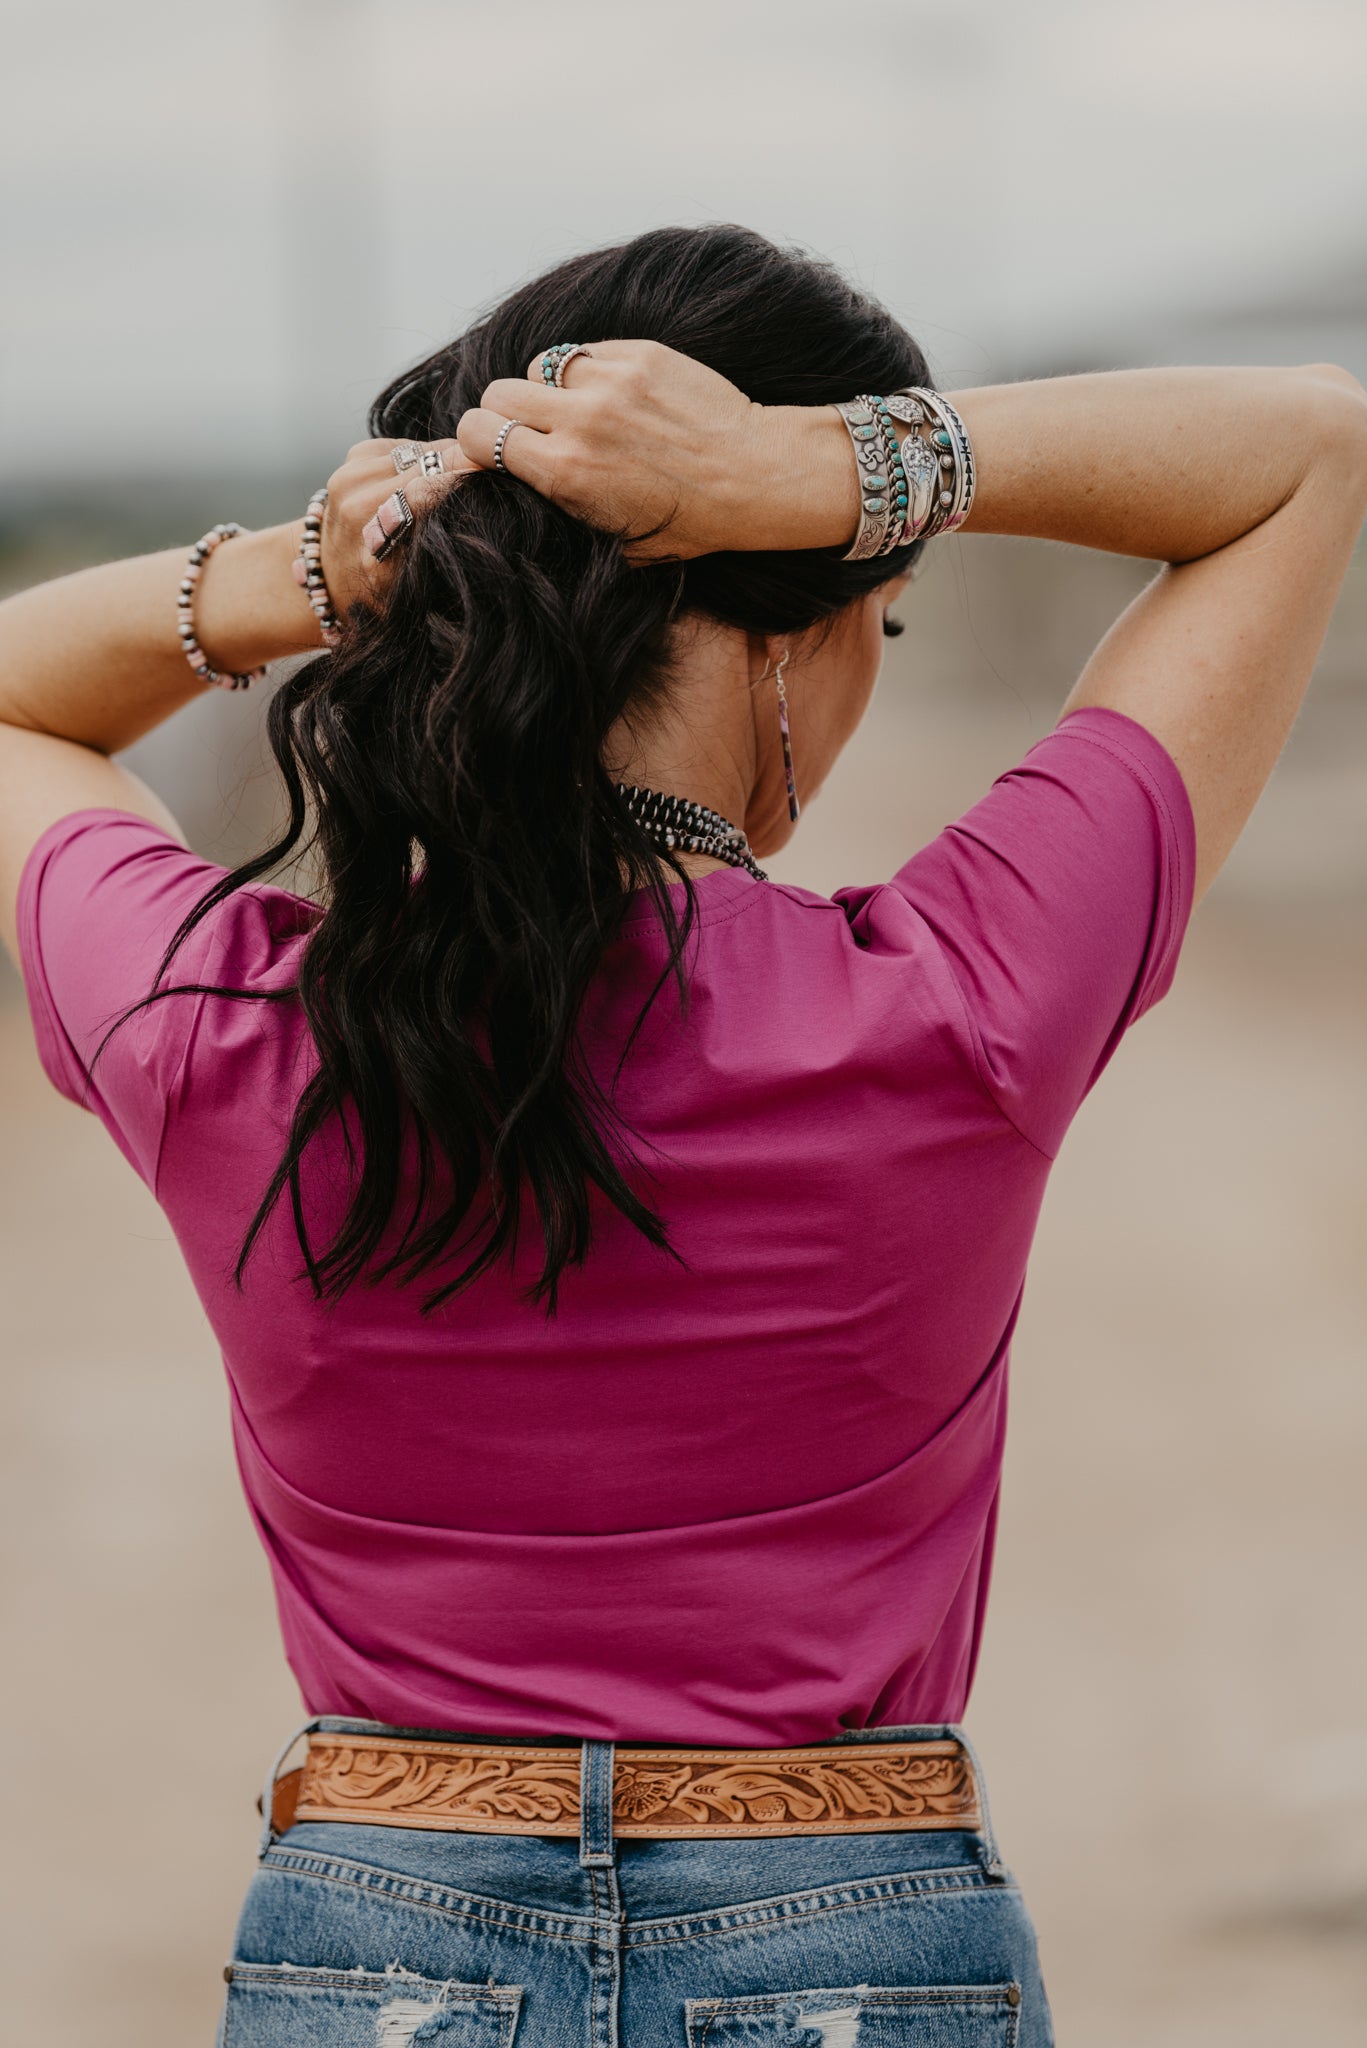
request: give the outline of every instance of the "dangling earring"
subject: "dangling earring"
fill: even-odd
[[[795,824],[800,816],[800,805],[796,790],[794,767],[790,733],[788,706],[784,677],[784,670],[789,658],[789,650],[785,649],[777,664],[776,683],[779,708],[779,718],[790,818]]]

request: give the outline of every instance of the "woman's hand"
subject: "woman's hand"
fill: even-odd
[[[460,477],[480,466],[466,458],[456,441],[445,439],[411,444],[424,451],[439,451],[444,465],[441,473],[429,476],[418,466],[397,473],[391,457],[398,440],[376,439],[353,445],[341,466],[330,476],[322,532],[322,567],[334,611],[342,618],[354,603],[377,604],[391,579],[394,565],[390,556],[377,557],[376,549],[403,521],[393,500],[400,489],[415,519],[420,519]]]
[[[636,560],[681,559],[724,550],[799,549],[848,544],[858,520],[858,495],[845,427],[831,407],[759,407],[717,373],[666,346],[641,340],[594,343],[568,366],[564,388],[545,384],[538,355],[523,380],[498,379],[458,424],[459,446],[472,465],[491,467],[496,436],[511,418],[521,422],[504,443],[504,466],[578,518],[628,539]]]

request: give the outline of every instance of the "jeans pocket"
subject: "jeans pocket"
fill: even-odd
[[[436,1981],[405,1970],[374,1972],[307,1968],[285,1963],[271,1965],[236,1963],[230,1966],[228,1991],[220,2037],[221,2048],[427,2048],[512,2048],[522,1995],[520,1988]]]
[[[686,2007],[688,2048],[1015,2048],[1022,1992],[1014,1982],[979,1986],[869,1987],[774,1993],[750,1997],[691,2000]]]

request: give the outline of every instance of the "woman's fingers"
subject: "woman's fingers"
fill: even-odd
[[[405,537],[411,523],[428,511],[460,478],[476,467],[462,452],[454,437],[413,443],[419,460],[399,471],[393,462],[393,451],[405,443],[385,438],[356,444],[329,481],[322,540],[324,573],[335,609],[342,613],[354,602],[372,597],[388,577],[383,558]]]
[[[501,453],[502,467],[543,493],[549,490],[552,471],[548,436],[514,413],[503,414],[483,406],[466,412],[458,424],[459,448],[472,467],[493,468],[499,436],[513,419],[517,422],[503,438]],[[526,387],[513,383],[512,390],[520,394]]]
[[[489,466],[498,424],[509,418],[526,421],[531,431],[515,430],[504,447],[507,466],[575,517],[626,538],[632,559],[684,558],[726,547],[768,545],[753,537],[751,500],[772,487],[758,425],[762,411],[718,373],[654,341],[591,341],[564,369],[564,388],[545,383],[542,355],[532,358],[523,380],[499,380],[484,394],[481,407],[460,422],[460,445],[473,460]]]
[[[542,431],[550,430],[565,416],[568,394],[542,384],[534,385],[517,378],[502,378],[490,383],[480,398],[480,409],[521,420]]]

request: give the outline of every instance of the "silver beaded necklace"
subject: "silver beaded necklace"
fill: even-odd
[[[757,881],[769,879],[754,860],[746,834],[714,811],[689,800],[619,783],[616,788],[633,818],[651,838],[668,849],[699,853],[719,859],[730,866],[746,869]]]

